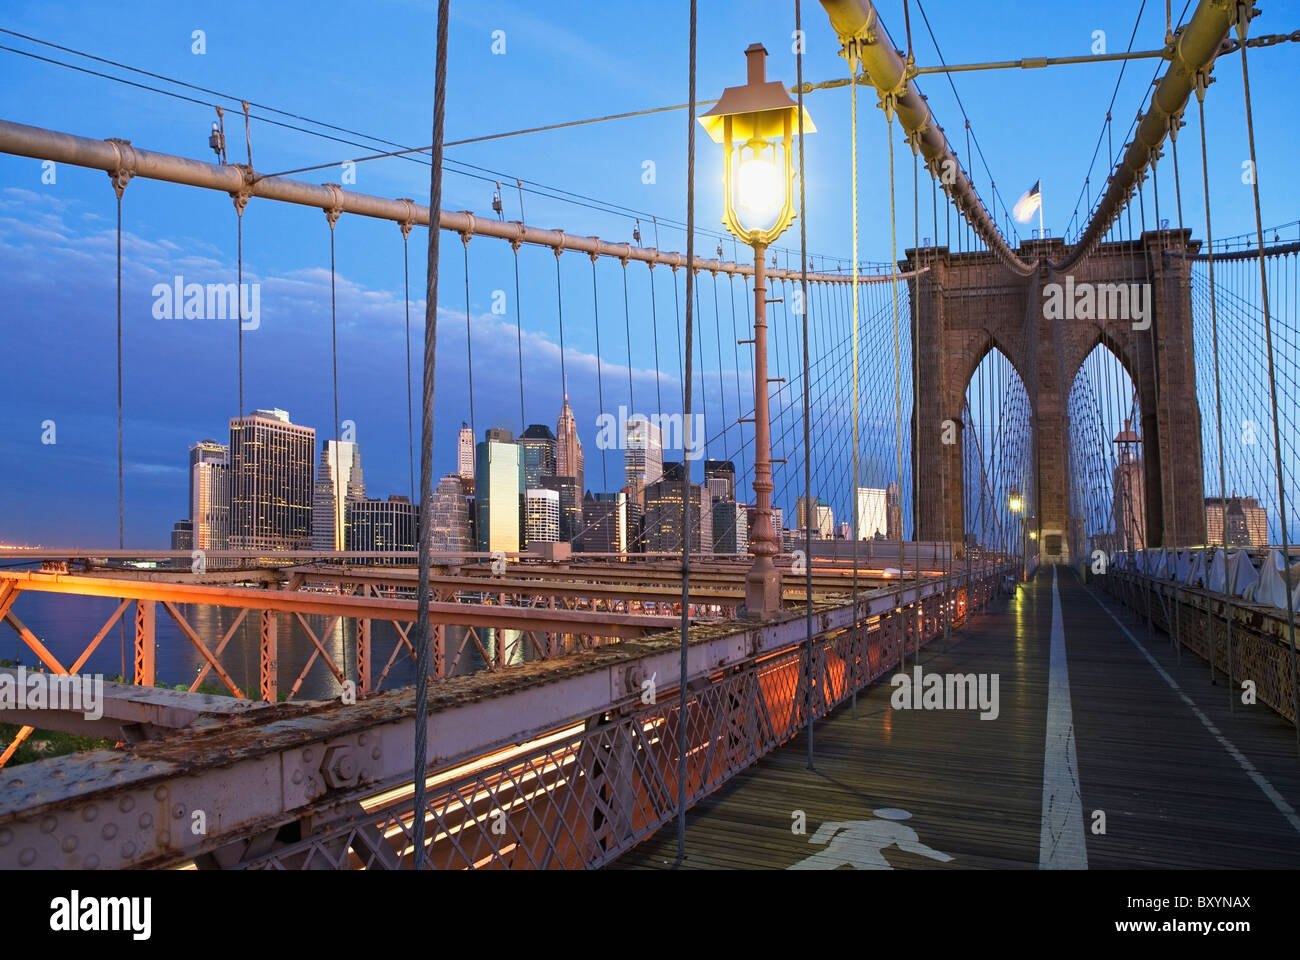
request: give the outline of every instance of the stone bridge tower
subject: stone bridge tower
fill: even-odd
[[[1138,391],[1143,442],[1147,534],[1149,546],[1199,544],[1205,541],[1200,411],[1197,403],[1189,256],[1200,248],[1187,231],[1145,232],[1139,240],[1099,244],[1091,255],[1059,275],[1045,262],[1065,259],[1065,243],[1055,238],[1025,242],[1018,253],[1027,262],[1043,261],[1030,277],[1019,276],[988,251],[953,254],[945,246],[908,250],[902,268],[930,267],[921,277],[911,313],[919,351],[912,430],[920,466],[913,484],[920,540],[952,540],[960,554],[964,537],[962,410],[968,383],[985,355],[995,347],[1007,356],[1024,383],[1030,401],[1036,486],[1028,492],[1035,509],[1041,562],[1068,562],[1088,549],[1070,515],[1068,397],[1081,364],[1099,342],[1119,357]],[[1045,307],[1055,283],[1081,296],[1084,284],[1149,284],[1149,329],[1136,329],[1133,319],[1049,319]],[[949,419],[957,425],[957,444],[942,444],[943,423]],[[946,499],[936,483],[919,480],[945,476]]]

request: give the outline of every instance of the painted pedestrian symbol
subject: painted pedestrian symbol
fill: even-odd
[[[823,823],[809,839],[810,844],[826,844],[824,849],[788,867],[793,870],[829,870],[847,866],[863,870],[893,869],[882,853],[891,846],[941,862],[952,861],[951,856],[921,843],[916,832],[898,821],[910,819],[911,813],[897,808],[880,808],[872,811],[876,819]]]

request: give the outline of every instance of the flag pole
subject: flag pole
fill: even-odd
[[[1042,196],[1041,181],[1040,179],[1039,186],[1039,199],[1038,210],[1040,226],[1039,237],[1040,240],[1046,239],[1043,228]]]

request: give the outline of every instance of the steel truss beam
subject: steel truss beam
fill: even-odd
[[[329,820],[366,799],[410,783],[410,756],[414,739],[414,687],[351,704],[271,704],[221,726],[160,741],[137,744],[122,752],[99,751],[33,763],[0,775],[0,868],[110,868],[171,865],[207,855],[292,821]],[[528,665],[528,669],[451,678],[429,689],[428,746],[431,772],[466,764],[639,702],[644,679],[654,677],[661,691],[678,684],[679,634],[670,632]],[[759,662],[804,643],[805,619],[794,611],[778,620],[756,624],[706,624],[691,627],[686,679],[692,683]],[[953,579],[909,584],[901,594],[902,605],[943,594],[966,603],[968,588],[987,596],[986,584]],[[815,604],[815,635],[823,637],[850,629],[856,623],[851,605]],[[858,624],[894,614],[900,596],[892,590],[877,590],[860,597]],[[208,833],[192,828],[201,818]]]

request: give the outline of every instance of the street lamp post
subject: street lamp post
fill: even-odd
[[[1021,518],[1024,507],[1024,501],[1017,486],[1012,486],[1009,495],[1008,506],[1011,513],[1015,515],[1017,530],[1017,538],[1020,542],[1020,550],[1022,562],[1022,568],[1020,580],[1025,580],[1025,560],[1026,556],[1023,525]]]
[[[752,247],[754,254],[754,298],[755,444],[754,463],[755,523],[749,539],[755,560],[746,578],[746,614],[753,619],[768,619],[781,610],[781,576],[772,559],[782,550],[772,522],[771,448],[767,367],[765,257],[767,248],[790,224],[795,216],[792,145],[800,110],[779,81],[767,82],[765,74],[766,48],[756,43],[746,48],[747,84],[726,88],[717,104],[698,119],[712,140],[724,146],[724,224],[731,233]],[[816,132],[806,109],[802,116],[803,133]]]

